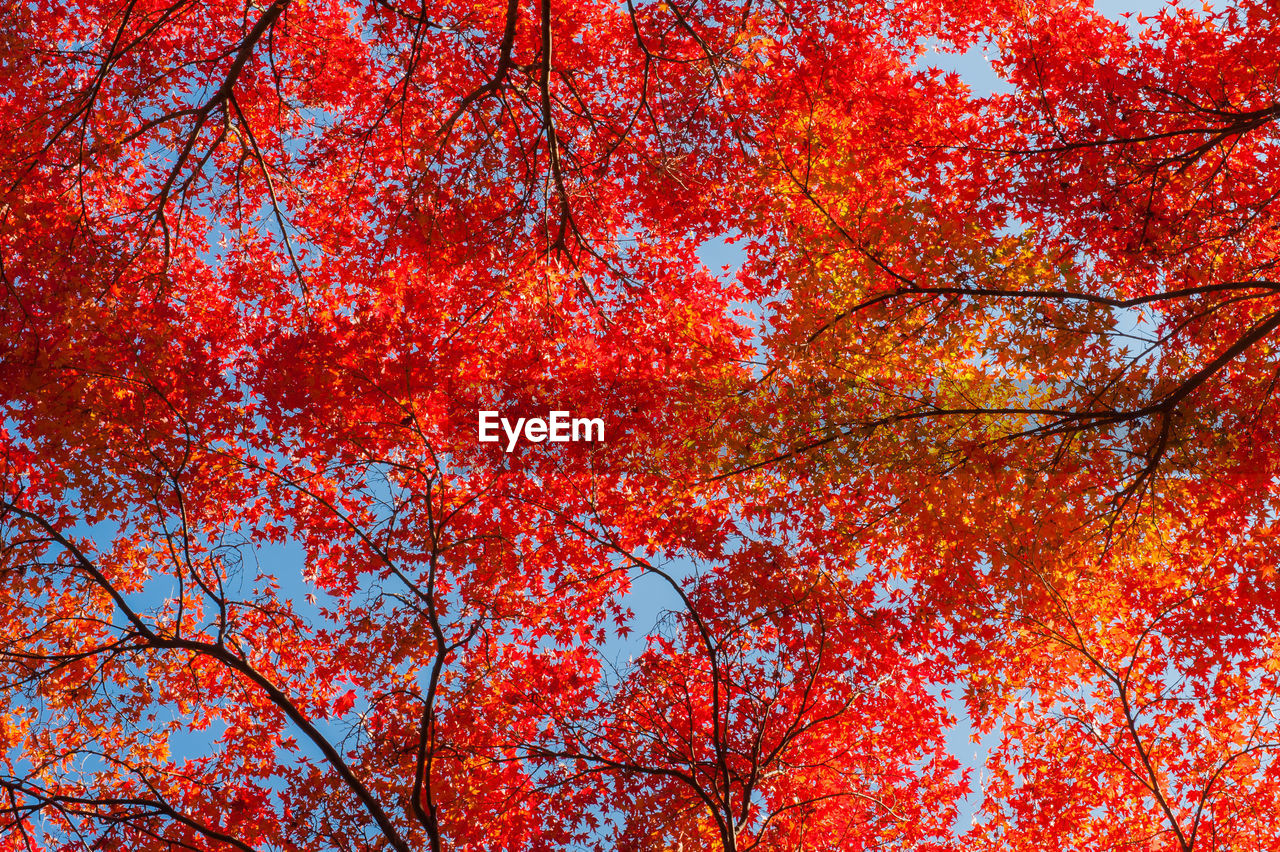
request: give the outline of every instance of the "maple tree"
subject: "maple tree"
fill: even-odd
[[[330,0],[67,0],[4,7],[0,70],[1,355],[0,834],[7,849],[800,849],[1089,848],[1274,848],[1277,673],[1275,380],[1278,65],[1274,1],[1113,20],[1076,1],[961,8],[919,1],[855,8],[814,3],[492,4]],[[478,412],[519,418],[566,410],[606,421],[606,441],[505,446],[477,441]],[[959,51],[986,46],[1010,91],[984,97],[926,62],[930,48]],[[958,712],[996,739],[980,778],[947,745]],[[702,245],[729,236],[744,247],[738,273],[717,276],[698,259]],[[673,601],[654,626],[632,617],[638,580]],[[973,826],[955,825],[966,794],[980,800]]]

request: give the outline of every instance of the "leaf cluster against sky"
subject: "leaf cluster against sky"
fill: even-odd
[[[603,3],[304,0],[58,0],[5,6],[0,22],[0,848],[11,850],[441,850],[1275,849],[1277,838],[1276,384],[1279,55],[1276,0],[1177,6],[1126,18],[1071,0],[966,6],[920,0],[854,7],[805,0]],[[480,410],[517,420],[561,410],[606,421],[606,441],[502,446],[477,440]],[[985,54],[1001,84],[978,91],[937,61]],[[952,741],[959,714],[991,748],[978,772]],[[658,587],[671,609],[651,625],[630,612],[636,589]],[[698,252],[728,237],[739,259],[730,275],[705,266]]]

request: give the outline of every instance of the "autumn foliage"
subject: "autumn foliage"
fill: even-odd
[[[1280,505],[1280,3],[1262,0],[1109,17],[1082,0],[973,4],[772,2],[458,3],[447,0],[15,0],[0,13],[0,850],[626,850],[1280,850]],[[515,418],[565,411],[605,421],[605,441],[503,445],[476,440],[480,410]],[[943,65],[987,55],[1001,83],[987,94]]]

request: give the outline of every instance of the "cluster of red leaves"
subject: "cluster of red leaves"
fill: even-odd
[[[852,8],[817,2],[493,3],[381,0],[63,0],[0,11],[0,842],[15,850],[953,849],[1276,848],[1279,651],[1275,563],[1277,246],[1280,7],[1266,0],[1113,21],[1071,0],[961,8],[917,1]],[[504,447],[476,440],[481,409],[516,419],[561,410],[606,421],[606,441]],[[983,97],[928,64],[935,50],[987,50],[1010,91]],[[981,777],[963,768],[946,739],[960,711],[994,742]],[[704,268],[698,249],[730,236],[745,256],[732,279]],[[633,618],[633,581],[671,601],[653,626]],[[954,825],[966,796],[980,808],[972,826]]]

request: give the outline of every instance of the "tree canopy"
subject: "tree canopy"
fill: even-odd
[[[471,850],[1238,850],[1280,849],[1280,613],[1277,478],[1280,473],[1280,2],[1250,0],[1108,17],[1084,0],[943,4],[914,0],[858,5],[789,0],[462,3],[446,0],[18,0],[0,12],[0,848],[17,852]],[[514,422],[600,421],[571,440],[482,440],[485,411]],[[1004,85],[984,94],[933,60],[985,54]],[[728,240],[742,258],[730,269],[707,268],[704,247]],[[643,587],[671,604],[652,625],[634,614]],[[953,741],[967,727],[989,747],[974,767]]]

